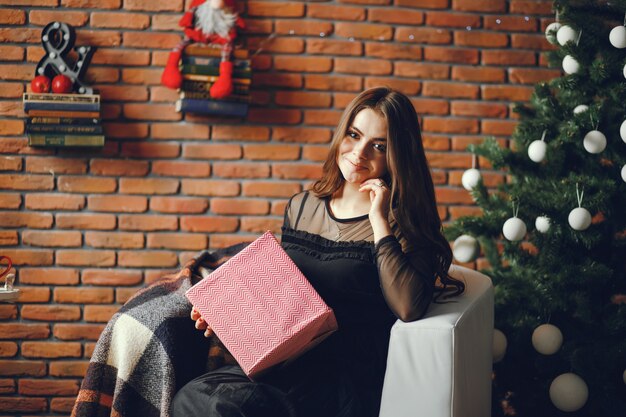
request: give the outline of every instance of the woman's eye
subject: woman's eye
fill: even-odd
[[[354,139],[357,139],[358,138],[358,134],[356,132],[352,131],[348,131],[348,136],[349,136]]]
[[[373,145],[374,149],[375,149],[381,152],[385,152],[387,148],[386,145],[382,144],[375,144]]]

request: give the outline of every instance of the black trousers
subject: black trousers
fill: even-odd
[[[344,380],[336,375],[329,375],[320,368],[312,373],[300,366],[290,367],[285,370],[272,371],[258,381],[251,381],[238,366],[226,366],[214,371],[209,372],[193,380],[184,386],[175,396],[170,410],[172,417],[360,417],[364,415],[356,398],[356,394]]]

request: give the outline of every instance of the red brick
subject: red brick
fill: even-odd
[[[331,130],[323,128],[289,127],[274,127],[272,131],[272,139],[276,141],[283,142],[308,143],[329,143],[331,139]]]
[[[152,23],[151,27],[153,30],[164,31],[176,31],[181,29],[178,23],[180,19],[180,15],[176,14],[171,15],[169,14],[154,14],[152,17]]]
[[[18,209],[21,204],[21,195],[17,194],[4,193],[0,195],[0,208],[9,209]]]
[[[508,115],[508,109],[507,105],[487,102],[456,101],[452,103],[451,110],[451,114],[457,116],[476,116],[480,117],[503,118]]]
[[[22,243],[31,246],[54,247],[77,247],[82,245],[82,238],[80,232],[62,231],[40,231],[26,230],[22,232]]]
[[[266,178],[270,176],[270,168],[268,163],[239,163],[233,162],[231,163],[221,162],[213,164],[213,171],[215,176],[225,178]]]
[[[420,91],[421,87],[421,83],[416,80],[407,80],[401,79],[394,77],[385,78],[381,77],[367,77],[365,80],[365,89],[369,88],[381,86],[386,86],[410,96],[413,95],[417,95]]]
[[[98,48],[95,52],[92,59],[92,64],[116,65],[133,66],[144,66],[150,63],[150,51],[117,49]]]
[[[41,42],[41,30],[38,28],[2,28],[0,31],[0,41],[10,43],[37,43]]]
[[[146,231],[155,230],[177,230],[177,221],[176,217],[170,216],[146,215],[121,215],[119,218],[119,230],[142,230]]]
[[[207,236],[203,234],[168,233],[161,233],[157,234],[148,234],[147,239],[147,247],[150,248],[164,249],[181,250],[202,250],[207,248]]]
[[[399,9],[375,8],[369,9],[368,20],[374,22],[393,23],[398,24],[421,25],[424,23],[424,13],[420,11],[415,11]]]
[[[46,363],[41,361],[12,360],[0,360],[0,375],[7,376],[46,376]],[[6,412],[6,409],[2,410]]]
[[[94,195],[88,197],[88,208],[93,211],[116,212],[128,212],[139,213],[147,211],[148,205],[148,201],[146,197],[140,196],[113,195],[109,196],[104,196]]]
[[[0,357],[13,357],[17,354],[18,350],[18,345],[14,342],[0,342]],[[12,392],[14,391],[7,390],[6,380],[0,380],[0,393]]]
[[[465,11],[486,12],[505,12],[506,10],[507,0],[452,0],[452,9],[455,10]]]
[[[6,46],[2,45],[0,48],[0,60],[5,61],[22,61],[24,58],[24,48],[16,46]]]
[[[115,252],[111,251],[83,250],[58,250],[56,253],[56,262],[58,265],[71,266],[111,266],[115,265]]]
[[[179,44],[182,39],[181,35],[173,33],[143,32],[123,32],[123,45],[127,47],[136,48],[173,48]]]
[[[170,161],[152,161],[152,173],[156,175],[166,176],[187,177],[208,177],[211,171],[209,162]]]
[[[305,146],[303,149],[302,159],[305,160],[312,161],[323,162],[327,159],[329,148],[325,146]]]
[[[114,270],[106,269],[85,269],[82,273],[81,283],[89,285],[116,286],[128,286],[140,284],[143,278],[141,271],[116,269]]]
[[[369,42],[365,44],[366,56],[393,60],[398,59],[418,60],[423,58],[423,49],[421,46],[413,45],[406,43],[391,43]]]
[[[12,98],[16,98],[21,97],[24,90],[23,83],[17,83],[3,82],[0,86],[0,97]]]
[[[120,306],[114,305],[85,305],[84,308],[84,317],[85,321],[90,322],[108,322],[114,314],[118,311]]]
[[[543,69],[539,69],[535,68],[531,69],[517,68],[512,68],[508,70],[510,82],[514,84],[535,84],[544,81],[548,81],[561,75],[561,70]]]
[[[342,76],[333,76],[313,74],[307,75],[305,77],[305,86],[307,89],[318,90],[341,91],[350,91],[357,92],[362,90],[362,81],[360,77]]]
[[[17,231],[0,231],[0,246],[14,246],[18,245],[19,241],[18,240],[18,235]]]
[[[300,154],[300,147],[296,145],[269,145],[244,145],[244,158],[251,160],[295,160],[299,158]]]
[[[234,245],[239,243],[246,242],[251,242],[258,238],[258,234],[250,235],[233,234],[231,235],[227,234],[225,235],[219,234],[212,234],[210,237],[210,248],[222,248]]]
[[[433,9],[441,9],[449,7],[448,0],[396,0],[395,4],[399,6],[411,7]]]
[[[111,176],[143,176],[147,174],[149,169],[149,165],[147,161],[135,161],[111,159],[93,159],[90,161],[89,172],[94,175]]]
[[[450,66],[448,65],[427,63],[403,62],[395,62],[395,68],[394,75],[402,77],[408,77],[422,79],[422,78],[433,79],[448,79],[450,72]]]
[[[456,31],[454,34],[454,44],[458,46],[471,46],[483,48],[487,48],[506,47],[509,42],[508,35],[499,33],[476,31],[469,31]]]
[[[61,193],[57,194],[51,193],[35,193],[31,194],[26,194],[25,199],[25,208],[33,210],[82,210],[85,206],[85,198],[81,196]]]
[[[392,39],[393,33],[392,27],[387,25],[366,23],[357,23],[337,22],[335,25],[335,35],[339,37],[354,39],[362,39],[384,41]]]
[[[116,228],[116,220],[115,215],[101,214],[92,214],[88,213],[80,214],[65,214],[61,213],[56,215],[56,226],[61,229],[82,229],[109,230]]]
[[[273,215],[277,215],[284,216],[285,211],[288,200],[283,200],[281,201],[273,201],[272,203],[271,214]]]
[[[118,263],[120,266],[131,267],[172,267],[178,265],[178,259],[175,252],[150,250],[143,250],[141,251],[119,251],[118,256]]]
[[[117,123],[107,122],[103,124],[103,125],[106,136],[110,138],[119,138],[126,139],[130,138],[135,139],[143,139],[148,137],[148,123]],[[115,118],[117,119],[120,116],[116,114]]]
[[[129,13],[107,12],[91,12],[90,25],[93,27],[114,28],[137,29],[147,29],[150,25],[150,18],[147,14]]]
[[[141,158],[171,158],[178,157],[180,152],[180,145],[171,143],[157,143],[139,142],[137,143],[124,143],[122,146],[121,156]]]
[[[97,340],[105,327],[104,325],[82,324],[54,324],[53,333],[56,338],[62,340]]]
[[[305,13],[305,8],[303,4],[291,2],[269,1],[249,1],[247,4],[248,8],[247,11],[249,16],[280,17],[302,17]]]
[[[35,25],[44,26],[53,21],[57,21],[70,24],[75,27],[80,27],[85,25],[89,19],[88,13],[82,12],[64,10],[62,11],[38,10],[34,10],[29,13],[29,23]]]
[[[85,232],[85,245],[98,248],[142,248],[144,245],[144,239],[141,233],[104,232],[89,232]]]
[[[28,303],[46,303],[50,302],[50,288],[44,287],[31,287],[21,286],[20,288],[21,292],[18,298],[17,302]]]
[[[254,214],[261,215],[269,213],[269,204],[266,200],[246,199],[235,199],[215,198],[210,201],[210,210],[217,214]]]
[[[234,196],[239,195],[240,188],[238,183],[234,181],[216,180],[182,179],[181,192],[186,195],[209,196]],[[223,172],[220,174],[215,174],[224,177]],[[246,166],[239,164],[235,164],[238,166]]]
[[[10,257],[12,260],[14,265],[30,265],[34,266],[41,265],[53,265],[53,253],[49,250],[39,250],[17,249],[3,249],[3,255]]]
[[[117,181],[113,178],[99,178],[75,176],[71,177],[67,176],[59,176],[57,182],[57,186],[59,191],[79,193],[111,193],[117,190]]]
[[[50,359],[68,357],[80,357],[82,353],[82,348],[80,343],[74,342],[23,342],[21,346],[21,351],[23,356],[29,358],[46,358]]]
[[[52,175],[33,175],[11,174],[0,174],[0,189],[7,190],[52,190],[54,187],[54,179]]]
[[[151,137],[155,139],[208,139],[210,135],[210,129],[208,125],[200,124],[184,124],[162,123],[155,123],[151,125]]]
[[[17,228],[21,227],[38,228],[49,228],[52,226],[53,218],[51,214],[47,213],[10,212],[0,212],[0,226],[5,227]]]
[[[152,85],[159,85],[162,73],[162,69],[154,69],[132,68],[122,68],[122,80],[127,83],[131,84]],[[133,110],[135,115],[139,117],[141,108],[134,107]],[[174,107],[169,105],[171,111]],[[161,120],[160,118],[155,120]]]
[[[532,87],[520,86],[516,86],[496,85],[492,86],[486,85],[488,86],[481,86],[482,92],[481,96],[485,100],[497,100],[520,101],[527,101],[530,97],[533,91]]]
[[[157,212],[172,213],[204,213],[208,207],[208,201],[203,198],[192,198],[170,197],[154,197],[150,199],[150,209]]]
[[[254,182],[244,182],[242,188],[242,195],[250,197],[289,197],[301,191],[302,187],[299,183],[293,182],[270,182],[256,181]]]
[[[517,125],[517,121],[499,120],[481,120],[481,132],[485,134],[491,135],[510,136],[514,130]]]
[[[272,165],[272,173],[275,178],[294,179],[311,179],[315,180],[321,177],[322,171],[320,164],[290,163],[283,163],[279,164],[277,163]]]
[[[331,127],[333,128],[336,127],[340,119],[342,113],[341,111],[327,110],[308,110],[305,112],[304,123],[310,125],[321,125]]]
[[[245,21],[246,23],[246,33],[251,34],[271,34],[273,31],[273,22],[270,20],[261,18],[259,19],[255,19],[248,16]],[[153,25],[154,28],[154,22]]]
[[[319,36],[323,33],[327,36],[333,33],[333,25],[329,22],[309,21],[300,19],[298,20],[290,19],[286,20],[278,19],[275,22],[275,32],[279,34],[283,34],[303,36]],[[276,38],[269,43],[270,45],[282,38]]]
[[[151,101],[156,102],[165,102],[169,103],[174,102],[178,99],[180,94],[178,91],[162,86],[154,86],[150,87],[149,86]],[[185,125],[178,125],[179,127],[183,127]]]
[[[211,138],[214,140],[230,140],[253,141],[265,141],[269,140],[270,132],[269,128],[258,126],[241,126],[217,125],[212,128],[212,134]]]
[[[49,337],[50,333],[50,329],[48,324],[37,324],[15,323],[0,323],[0,339],[45,339]],[[7,375],[1,371],[0,374]]]
[[[427,157],[429,164],[432,168],[444,168],[448,169],[455,168],[463,168],[471,166],[471,156],[467,154],[455,154],[447,152],[427,152]]]
[[[111,83],[118,82],[120,77],[119,69],[115,68],[107,68],[97,67],[93,66],[86,74],[85,77],[85,81],[92,84],[99,83]],[[112,118],[108,113],[114,108],[119,108],[119,106],[116,107],[106,104],[102,106],[101,114],[103,119],[108,119]]]
[[[537,61],[535,52],[527,51],[503,50],[486,50],[482,52],[482,64],[491,65],[501,65],[532,66],[536,65]]]
[[[390,75],[392,72],[392,66],[391,62],[387,60],[375,59],[345,58],[335,58],[335,72],[340,73],[374,75]]]
[[[436,199],[439,204],[470,204],[474,202],[471,196],[465,189],[461,188],[452,188],[436,187],[435,190]]]
[[[509,11],[511,13],[536,14],[548,15],[553,16],[552,3],[548,1],[524,0],[510,0]]]
[[[450,31],[441,29],[430,28],[400,27],[396,31],[394,40],[401,42],[412,42],[420,44],[450,44],[452,41],[452,35]]]
[[[237,230],[239,223],[238,219],[233,217],[199,216],[181,216],[181,230],[191,232],[233,232]]]
[[[469,27],[474,28],[479,28],[481,25],[481,16],[476,14],[452,13],[445,11],[440,12],[436,11],[430,11],[426,13],[426,26],[446,27],[465,28]]]
[[[240,159],[242,155],[241,146],[232,144],[184,144],[183,149],[182,156],[189,159],[218,160]]]
[[[67,303],[84,304],[88,303],[99,304],[113,303],[113,289],[109,288],[74,288],[58,287],[54,289],[54,301],[60,303]]]
[[[485,29],[512,32],[536,32],[538,28],[538,20],[535,18],[522,18],[519,16],[502,16],[484,16],[484,25]]]
[[[153,195],[168,194],[174,194],[178,191],[179,185],[179,181],[174,179],[148,178],[121,178],[120,180],[119,189],[120,193],[133,194],[149,194]]]
[[[466,216],[482,216],[484,213],[480,207],[473,207],[453,206],[449,206],[448,210],[450,214],[450,220],[454,220],[461,217]]]
[[[268,218],[264,216],[262,217],[243,217],[241,221],[241,231],[246,232],[259,233],[263,233],[269,230],[270,231],[277,235],[281,233],[281,227],[283,223],[283,219]]]
[[[422,96],[458,98],[477,99],[479,96],[479,87],[475,85],[467,84],[444,82],[438,82],[428,81],[423,83]]]
[[[72,8],[89,8],[112,9],[117,9],[121,7],[122,0],[61,0],[61,5],[65,7]],[[58,0],[55,0],[55,7],[58,3]]]
[[[48,322],[51,321],[76,321],[80,319],[81,315],[80,307],[76,306],[45,305],[44,305],[23,305],[21,311],[21,315],[22,319],[44,321]]]
[[[332,59],[325,57],[312,57],[276,56],[274,59],[274,68],[277,70],[282,71],[280,70],[295,72],[318,72],[316,73],[330,72],[332,68]]]
[[[266,42],[266,37],[248,37],[248,47],[252,50],[257,50],[262,47],[264,52],[271,53],[300,54],[304,52],[304,40],[295,38],[279,37],[273,38],[270,42]],[[306,26],[305,21],[303,24],[298,26]]]
[[[47,410],[47,402],[46,398],[20,397],[0,397],[0,410],[7,412],[16,412],[20,413],[29,412],[39,412]]]
[[[49,285],[75,285],[79,283],[79,275],[78,270],[74,269],[58,268],[21,268],[19,277],[20,279],[20,284]]]
[[[295,107],[330,107],[332,99],[330,93],[308,92],[292,92],[286,91],[280,92],[281,91],[275,93],[275,100],[276,104],[281,105]]]
[[[277,87],[298,88],[302,87],[303,81],[302,82],[303,76],[300,74],[274,73],[254,73],[253,76],[253,84],[256,86],[272,86]]]
[[[501,83],[505,82],[505,69],[500,68],[486,67],[453,66],[452,71],[452,79],[455,80],[471,82]]]
[[[336,5],[318,4],[312,3],[307,5],[307,17],[323,19],[329,19],[335,21],[347,20],[350,21],[360,21],[365,20],[365,8],[361,7],[357,7]]]
[[[174,121],[181,120],[182,117],[180,113],[174,112],[170,104],[125,104],[123,112],[126,118],[140,120],[170,120]]]
[[[451,48],[443,47],[430,46],[424,48],[424,58],[429,61],[454,63],[463,64],[479,64],[479,54],[478,50],[472,49]]]
[[[49,372],[50,376],[71,377],[83,377],[86,373],[89,363],[88,361],[69,361],[65,360],[58,362],[51,362],[49,366]]]
[[[12,9],[4,8],[3,12],[0,16],[0,24],[15,25],[22,25],[26,22],[26,18],[25,11],[23,10]],[[56,0],[52,0],[56,4]],[[2,2],[3,5],[7,3]]]
[[[471,119],[455,119],[431,117],[424,117],[423,130],[427,132],[450,133],[478,133],[479,130],[478,121]]]

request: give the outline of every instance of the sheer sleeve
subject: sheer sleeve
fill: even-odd
[[[401,321],[414,321],[424,316],[431,301],[434,292],[435,276],[434,260],[431,253],[428,249],[416,249],[405,254],[399,241],[395,236],[391,235],[380,240],[376,245],[376,260],[378,268],[380,283],[383,293],[389,307]]]

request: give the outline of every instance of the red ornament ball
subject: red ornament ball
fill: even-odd
[[[73,81],[69,77],[60,74],[54,77],[52,81],[52,91],[55,93],[70,93],[73,88]]]
[[[31,82],[31,90],[35,93],[49,93],[51,86],[51,81],[47,76],[43,75],[39,75],[34,78]]]

